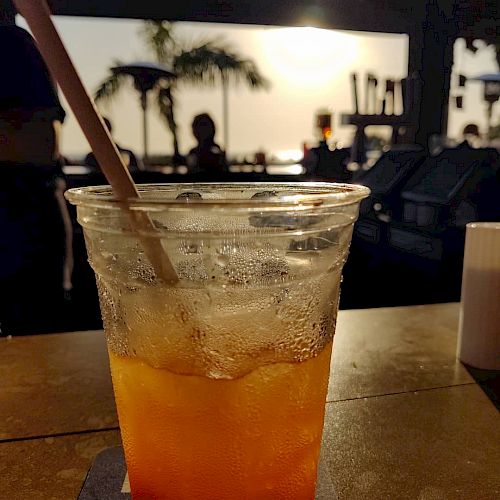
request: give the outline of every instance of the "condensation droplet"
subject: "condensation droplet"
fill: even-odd
[[[215,258],[215,260],[216,264],[222,267],[226,267],[229,262],[230,258],[228,255],[222,254],[218,254]]]

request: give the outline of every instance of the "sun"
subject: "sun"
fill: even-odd
[[[353,64],[358,56],[358,42],[354,35],[341,32],[310,27],[298,27],[296,28],[279,28],[267,30],[264,37],[263,46],[263,52],[268,61],[280,75],[296,85],[312,87],[316,86],[320,87],[329,81],[334,80],[340,71]]]

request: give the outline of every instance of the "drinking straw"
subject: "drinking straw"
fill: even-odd
[[[40,51],[52,74],[58,82],[90,145],[106,178],[111,186],[117,199],[121,201],[129,216],[132,227],[139,233],[157,231],[147,213],[127,209],[127,200],[140,197],[138,190],[95,106],[80,78],[51,19],[49,8],[45,0],[13,0],[18,12],[24,17],[37,41]],[[168,282],[176,282],[178,277],[159,239],[139,235],[142,246],[157,275]]]

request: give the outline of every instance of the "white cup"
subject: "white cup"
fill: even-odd
[[[464,257],[457,356],[464,363],[480,369],[500,370],[500,223],[476,222],[467,224]]]

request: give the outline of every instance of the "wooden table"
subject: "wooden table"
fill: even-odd
[[[370,499],[463,500],[500,499],[500,418],[496,409],[465,369],[455,358],[458,304],[433,305],[346,311],[340,311],[333,355],[322,452],[323,458],[340,500]],[[76,498],[91,462],[100,450],[120,443],[103,332],[74,333],[0,339],[0,499],[21,499],[66,500]]]

